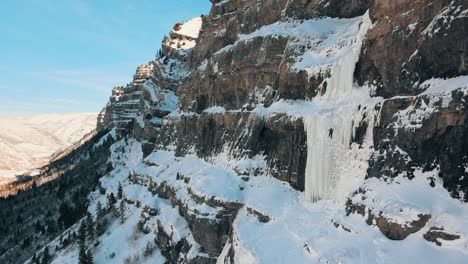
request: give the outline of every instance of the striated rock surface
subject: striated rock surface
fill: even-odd
[[[373,28],[368,33],[356,72],[357,81],[361,84],[367,84],[375,86],[375,95],[387,98],[400,95],[416,95],[426,88],[420,84],[431,78],[448,78],[467,74],[468,24],[468,13],[466,9],[467,4],[465,0],[447,0],[427,1],[399,0],[395,2],[383,1],[374,1],[370,9],[370,17],[374,24]]]
[[[468,82],[468,77],[464,76],[447,81],[435,79],[422,83],[427,90],[418,96],[392,99],[386,100],[382,107],[379,125],[374,128],[374,135],[376,151],[370,161],[370,166],[368,172],[368,177],[395,177],[402,173],[407,177],[412,178],[416,169],[421,168],[425,171],[438,170],[438,175],[443,181],[444,186],[449,190],[454,197],[465,199],[464,195],[468,190],[467,174],[466,167],[468,148],[466,123],[467,117],[466,106]]]
[[[108,104],[102,111],[98,120],[98,129],[115,127],[121,130],[126,130],[133,129],[135,124],[142,130],[145,126],[142,122],[148,122],[149,126],[154,128],[160,126],[160,119],[176,109],[177,97],[175,93],[176,88],[188,72],[187,57],[188,52],[194,47],[201,25],[201,18],[195,18],[185,23],[176,25],[171,33],[169,37],[165,37],[157,58],[147,64],[138,66],[135,74],[131,83],[126,86],[121,86],[114,88]]]

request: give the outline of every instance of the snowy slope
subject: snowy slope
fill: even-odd
[[[18,173],[26,172],[43,165],[49,160],[50,155],[71,145],[80,139],[86,134],[95,129],[97,113],[80,113],[78,114],[61,114],[40,115],[28,117],[0,117],[0,181],[6,181]]]
[[[115,169],[101,180],[102,186],[109,192],[117,193],[117,184],[122,182],[124,195],[128,200],[142,202],[139,208],[132,204],[125,205],[125,221],[121,224],[116,220],[99,240],[99,245],[95,250],[95,263],[126,263],[125,260],[134,259],[139,263],[163,263],[164,259],[157,248],[151,257],[144,257],[143,252],[147,243],[153,241],[159,225],[171,236],[171,240],[175,242],[187,239],[192,246],[190,253],[199,250],[199,245],[194,241],[186,220],[179,215],[178,207],[171,206],[170,200],[162,199],[147,189],[149,178],[157,185],[164,184],[173,188],[189,210],[201,212],[208,219],[215,221],[217,209],[195,202],[192,198],[194,194],[200,197],[215,197],[218,201],[244,203],[233,224],[233,238],[226,243],[224,252],[234,249],[236,253],[233,263],[440,263],[460,263],[467,258],[468,206],[452,198],[439,182],[435,188],[428,186],[427,177],[437,175],[436,171],[423,174],[419,173],[414,181],[402,178],[397,180],[399,184],[390,184],[374,179],[366,180],[362,177],[352,180],[368,189],[367,205],[399,221],[410,221],[417,214],[423,212],[431,213],[432,217],[427,226],[404,241],[393,241],[385,237],[376,227],[367,225],[360,216],[346,213],[341,202],[325,199],[312,204],[302,193],[294,190],[288,185],[269,176],[267,172],[246,182],[241,179],[239,171],[266,170],[263,158],[235,160],[222,153],[211,164],[194,156],[176,157],[173,151],[158,151],[143,160],[140,143],[133,140],[126,142],[122,140],[112,147],[112,159]],[[423,235],[432,227],[442,226],[451,233],[459,235],[460,239],[453,241],[443,241],[441,247],[423,239]],[[145,206],[159,210],[159,214],[147,220],[145,227],[155,232],[144,234],[136,230],[138,218]],[[73,263],[78,256],[77,247],[71,247],[58,253],[53,263]],[[94,213],[96,202],[106,203],[105,196],[96,191],[89,197],[92,202],[90,211]],[[260,212],[271,219],[266,223],[262,223],[249,209]],[[177,172],[190,179],[189,184],[176,178]],[[346,169],[351,172],[355,168],[353,163],[348,163]],[[129,180],[128,174],[136,174],[136,182]],[[226,263],[222,252],[217,263]]]

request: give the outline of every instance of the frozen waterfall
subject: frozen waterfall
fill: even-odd
[[[352,120],[353,116],[351,110],[345,108],[341,111],[335,111],[314,116],[305,119],[305,127],[307,134],[307,147],[308,155],[307,157],[305,189],[306,196],[314,202],[324,197],[330,183],[337,180],[339,170],[336,170],[346,158],[346,153],[349,148],[352,134],[353,121]]]
[[[353,95],[353,78],[355,67],[360,55],[362,40],[364,36],[371,24],[370,20],[367,14],[364,15],[360,25],[359,34],[348,41],[347,45],[341,47],[343,55],[332,63],[334,64],[330,66],[331,76],[327,81],[327,85],[325,94],[313,100],[318,105],[324,105],[323,110],[314,113],[308,116],[304,117],[304,126],[307,136],[307,157],[305,175],[305,196],[307,200],[316,201],[324,198],[331,197],[330,193],[343,172],[339,167],[346,161],[354,129],[354,119],[360,118],[362,113],[358,112],[360,100],[353,100],[357,97]]]

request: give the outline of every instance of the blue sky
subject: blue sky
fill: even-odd
[[[111,92],[112,87],[130,82],[137,66],[154,58],[164,35],[168,33],[174,24],[209,12],[210,4],[209,0],[96,0],[92,1],[78,0],[17,0],[0,2],[0,114],[45,113],[98,112],[104,106]]]

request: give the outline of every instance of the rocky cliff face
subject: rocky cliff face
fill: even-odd
[[[462,0],[456,1],[403,1],[393,2],[375,1],[370,9],[370,17],[376,23],[368,33],[356,74],[358,80],[360,84],[368,83],[376,86],[375,94],[387,98],[400,95],[416,95],[425,89],[422,83],[431,78],[449,78],[461,75],[466,75],[467,71],[466,63],[467,59],[466,22],[466,1]]]
[[[188,73],[187,56],[187,52],[194,47],[201,25],[201,19],[197,18],[182,24],[177,24],[174,28],[169,37],[165,37],[163,41],[162,47],[156,59],[146,64],[138,66],[132,82],[125,86],[114,87],[109,102],[101,113],[97,125],[98,129],[111,128],[115,127],[121,130],[133,129],[133,122],[139,122],[141,128],[145,126],[142,122],[148,122],[148,126],[158,126],[160,119],[175,110],[177,102],[176,89],[183,77]]]
[[[219,263],[396,262],[463,262],[467,260],[468,208],[465,203],[467,163],[466,102],[468,79],[466,75],[467,3],[463,1],[336,1],[292,0],[286,1],[214,0],[209,15],[177,25],[163,43],[160,55],[147,65],[139,67],[132,83],[115,89],[99,123],[100,128],[118,132],[109,157],[113,169],[99,180],[101,188],[89,194],[91,215],[96,215],[97,203],[106,204],[106,195],[123,193],[116,203],[119,209],[119,220],[110,213],[105,232],[86,247],[97,263],[116,262]],[[73,259],[77,251],[52,242],[57,263]]]

